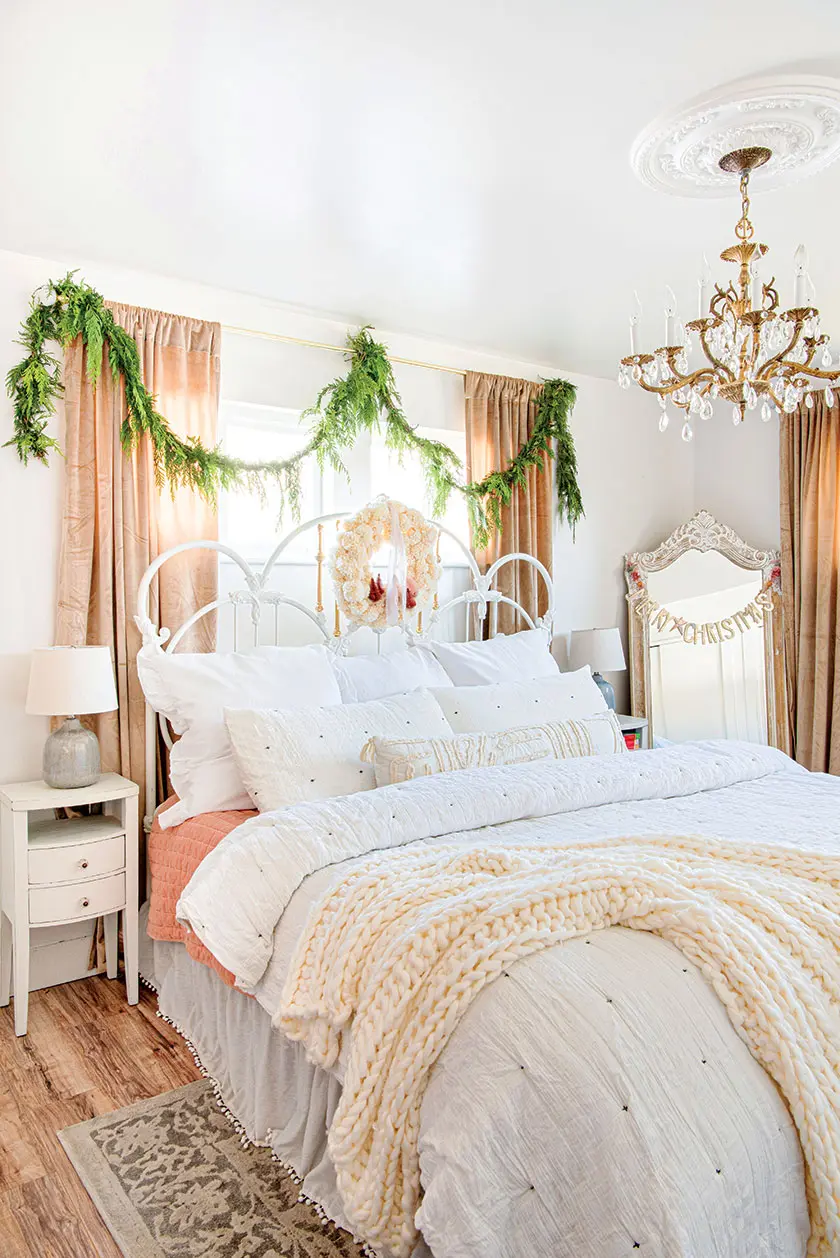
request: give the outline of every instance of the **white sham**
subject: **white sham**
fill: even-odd
[[[376,783],[373,765],[361,759],[361,748],[372,737],[445,737],[453,733],[436,699],[426,690],[363,703],[318,709],[292,710],[226,710],[225,719],[240,771],[251,800],[261,812],[310,801],[327,799],[373,789]]]
[[[455,733],[481,732],[497,732],[515,727],[588,717],[609,710],[587,666],[571,673],[559,673],[529,681],[480,686],[476,685],[456,686],[433,691]]]
[[[168,654],[155,647],[145,646],[138,654],[138,675],[148,702],[169,720],[179,737],[170,754],[170,778],[179,801],[159,814],[159,825],[166,829],[202,813],[252,807],[234,756],[224,719],[224,708],[234,705],[241,707],[275,705],[290,708],[318,705],[340,705],[341,695],[326,649],[320,644],[295,648],[269,647],[253,653]]]

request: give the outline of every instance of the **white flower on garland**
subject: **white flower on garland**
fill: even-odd
[[[370,504],[342,523],[339,538],[331,559],[330,568],[339,610],[352,625],[365,625],[380,632],[392,624],[403,624],[408,613],[415,614],[433,602],[441,570],[436,554],[437,530],[417,510],[383,497]],[[373,556],[385,545],[391,545],[392,556],[384,571],[372,569]]]

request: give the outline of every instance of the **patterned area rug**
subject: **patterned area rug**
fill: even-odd
[[[264,1147],[245,1146],[216,1105],[210,1082],[200,1081],[64,1130],[58,1137],[125,1258],[357,1258],[362,1252],[349,1235],[329,1223],[323,1223],[310,1205],[298,1201],[298,1186]]]

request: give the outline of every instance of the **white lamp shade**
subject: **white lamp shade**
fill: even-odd
[[[600,673],[622,671],[626,669],[626,665],[619,628],[613,627],[572,631],[569,652],[569,667],[573,670],[589,664],[593,672]]]
[[[32,653],[26,707],[26,712],[35,715],[62,716],[96,713],[115,710],[118,706],[114,675],[109,648],[104,646],[87,646],[83,647],[60,647],[36,649]]]

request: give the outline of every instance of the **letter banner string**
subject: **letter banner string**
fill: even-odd
[[[775,567],[752,601],[735,613],[721,619],[700,624],[685,619],[654,600],[647,593],[645,582],[638,570],[631,571],[630,575],[636,590],[643,596],[634,603],[634,609],[639,618],[647,621],[660,633],[678,632],[686,644],[702,646],[715,645],[734,639],[737,632],[743,633],[764,623],[765,614],[773,608],[774,594],[780,591],[780,568]]]

